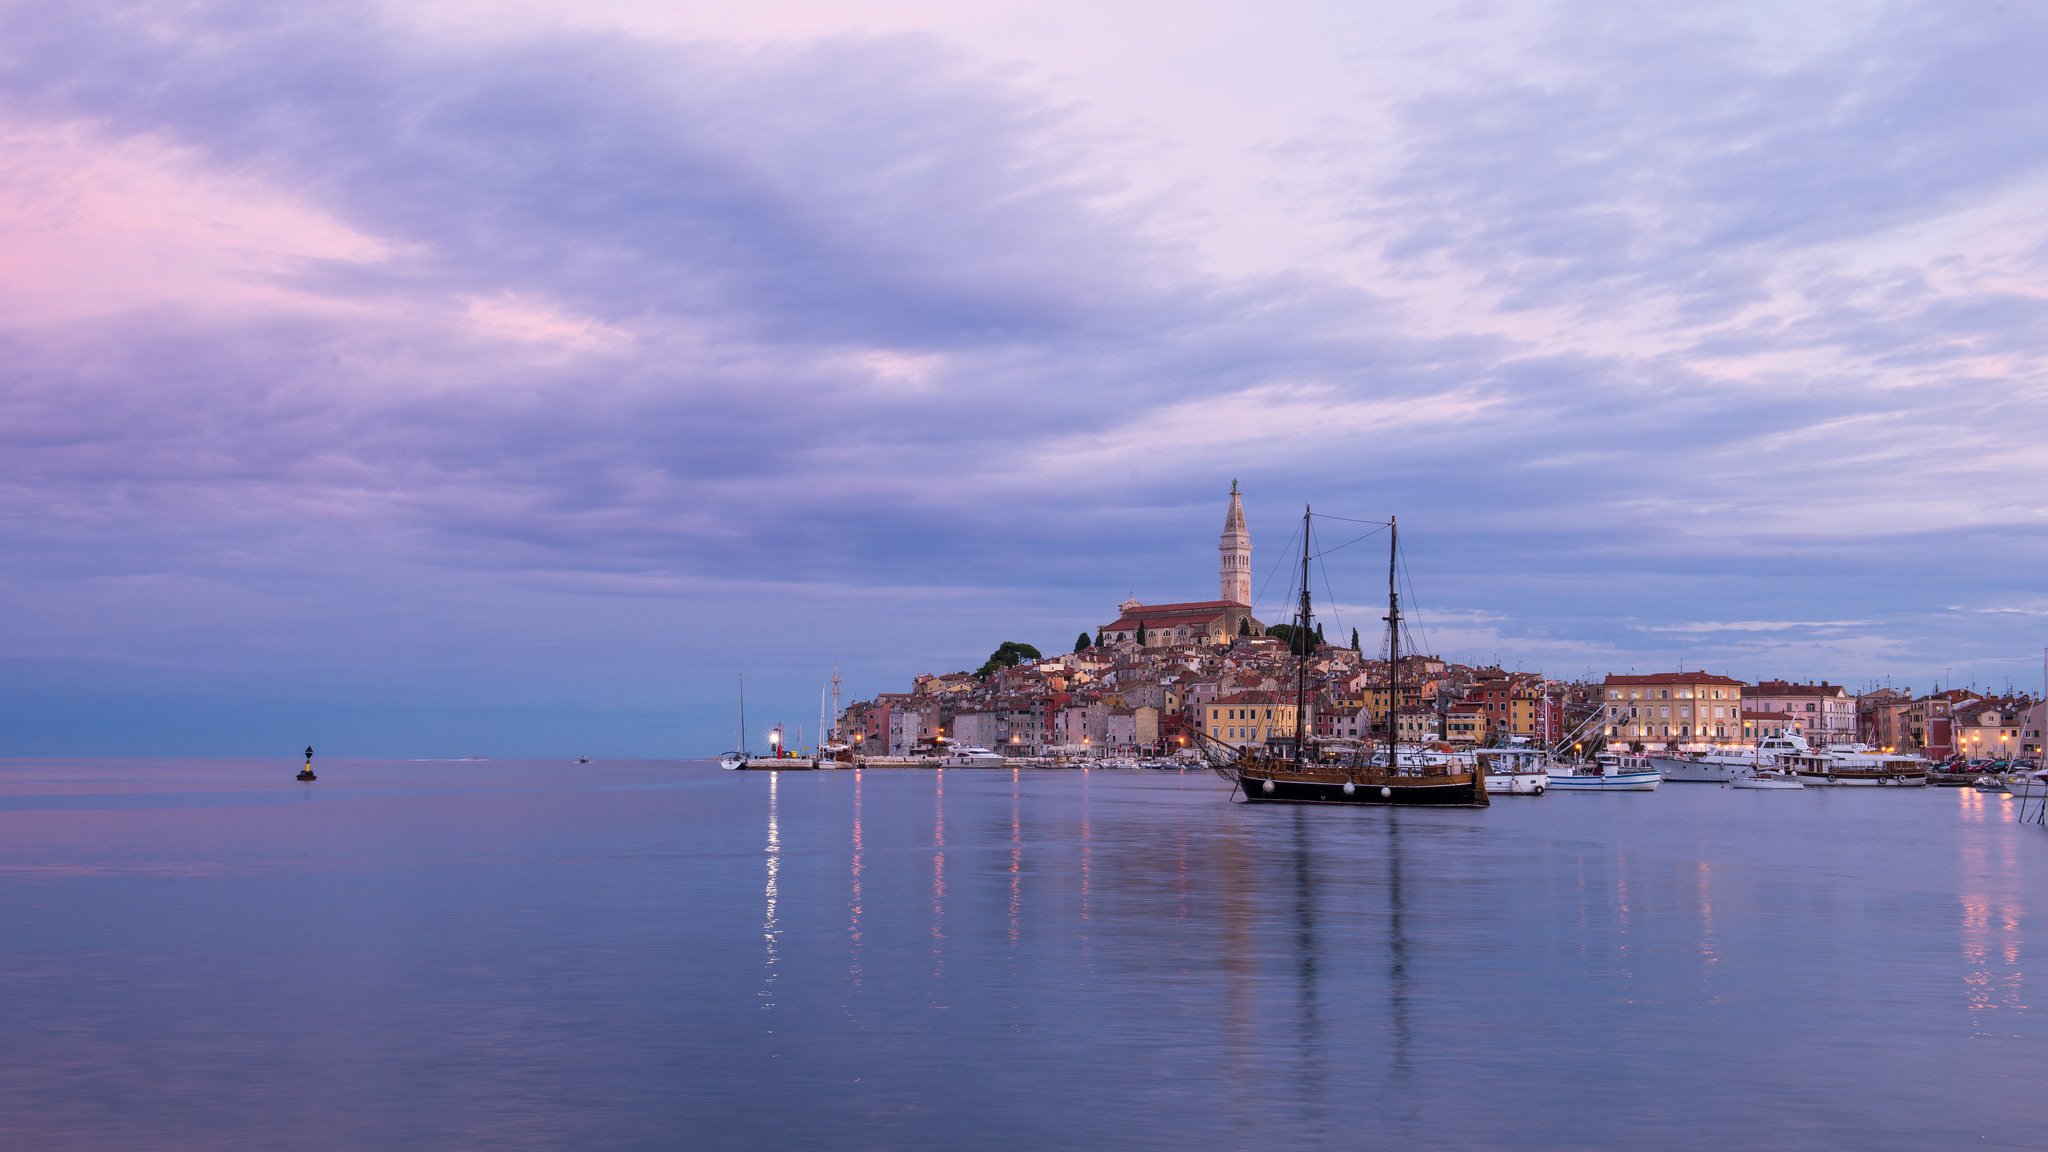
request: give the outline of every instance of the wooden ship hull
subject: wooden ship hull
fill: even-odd
[[[1289,763],[1246,761],[1226,769],[1226,777],[1235,781],[1248,801],[1261,802],[1387,806],[1490,807],[1485,775],[1480,772],[1409,774],[1390,773],[1381,768],[1346,767],[1340,766],[1299,768]]]

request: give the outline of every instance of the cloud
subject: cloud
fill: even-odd
[[[176,650],[243,596],[272,627],[317,620],[336,649],[367,635],[457,648],[501,629],[575,647],[536,617],[586,621],[625,604],[698,613],[680,660],[715,665],[738,639],[819,649],[859,630],[808,613],[832,589],[870,589],[930,637],[888,661],[974,662],[1006,614],[1082,626],[1123,594],[1190,596],[1210,588],[1222,491],[1244,478],[1263,567],[1303,504],[1374,517],[1400,512],[1420,594],[1447,655],[1583,663],[1673,660],[1670,641],[1753,660],[1870,662],[1996,653],[2004,635],[1932,626],[1939,602],[2014,603],[2048,548],[2043,461],[2026,429],[2048,424],[2034,187],[2048,152],[2014,129],[2044,110],[2019,73],[2043,29],[2026,13],[1997,28],[1890,9],[1798,42],[1692,15],[1615,24],[1577,8],[1503,49],[1390,100],[1376,136],[1319,113],[1267,162],[1332,165],[1348,179],[1269,211],[1348,221],[1353,243],[1298,265],[1224,276],[1192,238],[1212,204],[1130,164],[1117,113],[1033,88],[945,31],[732,41],[630,35],[602,28],[421,31],[366,8],[199,4],[0,7],[0,129],[10,143],[0,234],[34,241],[0,279],[0,597],[39,655],[111,650],[93,615],[133,623],[139,662]],[[275,644],[251,627],[241,663],[271,669]],[[1995,538],[1999,564],[1956,564]]]

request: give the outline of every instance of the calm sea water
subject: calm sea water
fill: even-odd
[[[1486,812],[1350,811],[1235,806],[1213,775],[1089,772],[722,773],[706,763],[322,762],[317,785],[295,784],[291,761],[0,761],[0,1148],[1247,1148],[2041,1148],[2046,1141],[2048,829],[2016,823],[2012,801],[1971,791],[1758,793],[1671,784],[1657,794],[1502,798]]]

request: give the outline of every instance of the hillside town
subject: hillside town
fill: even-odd
[[[1606,747],[1690,751],[1749,746],[1762,739],[1797,735],[1815,747],[1858,743],[1936,760],[2041,761],[2045,706],[2030,697],[1948,688],[1920,694],[1892,687],[1859,692],[1827,681],[1744,680],[1703,671],[1611,674],[1596,682],[1553,679],[1540,673],[1450,662],[1433,655],[1402,655],[1397,666],[1364,654],[1355,631],[1346,638],[1302,637],[1255,619],[1251,606],[1251,543],[1239,492],[1233,483],[1221,538],[1218,600],[1151,604],[1127,599],[1098,627],[1077,637],[1072,651],[1048,655],[1029,645],[1006,641],[980,670],[918,676],[909,689],[855,702],[841,714],[836,736],[865,756],[913,757],[963,745],[985,748],[1007,757],[1073,760],[1189,756],[1201,738],[1237,748],[1294,736],[1299,651],[1306,658],[1310,735],[1324,745],[1386,741],[1388,714],[1397,716],[1399,742],[1469,748],[1524,742],[1589,754]]]

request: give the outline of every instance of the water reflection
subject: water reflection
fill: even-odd
[[[1292,857],[1294,876],[1294,934],[1297,1038],[1301,1082],[1309,1102],[1306,1115],[1320,1126],[1326,1115],[1323,1043],[1318,1000],[1319,956],[1313,874],[1314,862],[1309,823],[1323,814],[1298,807],[1293,810]]]
[[[1973,1037],[2010,1035],[2018,1024],[2009,1015],[2025,1011],[2022,959],[2022,895],[2026,878],[2017,855],[2019,844],[2012,835],[1993,837],[1978,833],[1961,839],[1961,910],[1960,933],[1965,969],[1963,976],[1966,1007]],[[1979,823],[1987,819],[1987,795],[1971,789],[1958,789],[1972,795],[1961,804],[1964,819]],[[1994,818],[2002,823],[2016,819],[2007,797],[2002,797]]]
[[[850,850],[848,916],[849,972],[852,989],[857,993],[861,989],[864,975],[862,962],[863,868],[862,770],[857,768],[853,771],[852,794],[852,820]]]
[[[945,770],[939,768],[935,773],[934,829],[933,834],[932,923],[930,931],[932,966],[932,1007],[939,1008],[947,1006],[941,1002],[944,976],[944,960],[946,879],[945,875],[946,851],[944,808]]]
[[[1015,952],[1020,938],[1022,856],[1023,846],[1021,836],[1021,770],[1013,766],[1010,802],[1010,836],[1008,927],[1008,940],[1011,950],[1011,963],[1014,970]]]
[[[763,928],[765,959],[764,983],[761,997],[763,1010],[773,1010],[780,930],[777,910],[780,856],[779,797],[779,772],[770,772],[768,784],[769,794],[766,850],[765,910]]]
[[[1392,1030],[1392,1049],[1385,1097],[1394,1105],[1394,1116],[1413,1123],[1421,1117],[1413,1064],[1414,1034],[1412,1019],[1412,981],[1405,915],[1406,897],[1400,811],[1387,811],[1389,1005]]]
[[[1702,961],[1703,984],[1708,990],[1710,1002],[1717,1002],[1720,998],[1711,992],[1712,979],[1720,962],[1716,930],[1713,885],[1714,867],[1712,862],[1703,860],[1695,865],[1697,894],[1701,923],[1701,938],[1698,951]]]

